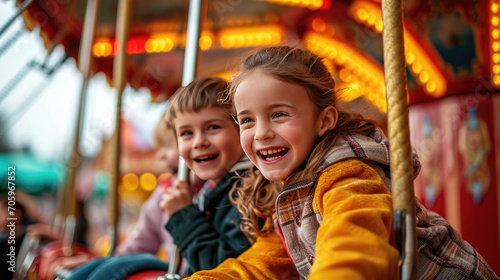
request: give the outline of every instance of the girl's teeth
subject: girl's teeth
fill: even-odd
[[[280,158],[283,157],[287,150],[286,148],[277,148],[275,149],[261,150],[259,153],[262,158],[267,161],[272,161]]]
[[[273,154],[278,153],[284,150],[284,148],[279,148],[277,149],[272,149],[266,150],[262,150],[260,153],[265,156],[269,154]]]
[[[269,157],[264,160],[268,161],[271,161],[281,157],[282,156],[276,156],[274,157]]]

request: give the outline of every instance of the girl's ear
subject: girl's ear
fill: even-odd
[[[328,106],[328,107],[324,109],[318,118],[318,136],[322,136],[327,132],[334,129],[337,122],[338,117],[338,113],[336,108],[332,106]]]

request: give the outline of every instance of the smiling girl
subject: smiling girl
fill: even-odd
[[[364,119],[359,115],[346,113],[337,109],[334,79],[319,57],[304,49],[281,46],[262,49],[246,59],[241,72],[231,83],[228,99],[233,102],[236,118],[240,128],[240,139],[244,152],[257,168],[240,188],[233,189],[235,199],[244,221],[242,227],[248,232],[258,238],[256,243],[236,260],[229,260],[221,264],[216,270],[197,273],[192,279],[204,279],[211,277],[215,279],[289,279],[297,276],[302,279],[397,279],[399,254],[395,247],[389,162],[388,141],[374,123]],[[496,279],[494,274],[477,252],[456,233],[443,218],[417,204],[418,265],[417,273],[418,279]],[[295,270],[286,270],[280,251],[271,239],[274,235],[272,226],[262,226],[261,219],[275,217],[276,228]],[[414,155],[414,175],[418,175],[419,163]],[[272,255],[279,256],[274,260],[261,261]],[[267,181],[277,181],[281,184],[268,184]],[[261,246],[266,241],[268,246]]]
[[[339,112],[335,107],[334,81],[320,59],[307,51],[281,47],[262,50],[246,61],[243,72],[232,82],[232,97],[240,130],[241,144],[246,154],[258,169],[263,177],[257,177],[257,182],[266,180],[283,182],[276,201],[278,228],[291,259],[302,277],[317,276],[323,279],[345,279],[355,276],[374,277],[380,279],[395,279],[397,270],[398,252],[394,245],[392,230],[392,203],[390,191],[375,170],[369,166],[378,161],[388,164],[386,143],[379,143],[371,137],[375,128],[373,123],[365,121],[360,117]],[[240,193],[243,200],[245,189],[241,189]]]

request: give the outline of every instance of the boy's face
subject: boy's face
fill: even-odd
[[[218,183],[236,162],[243,156],[243,151],[240,145],[238,128],[231,117],[222,109],[222,108],[211,107],[204,108],[197,112],[192,112],[178,113],[174,121],[175,128],[178,141],[179,154],[184,158],[188,167],[195,172],[198,177],[204,180],[213,180]]]

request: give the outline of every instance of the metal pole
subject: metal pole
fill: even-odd
[[[399,249],[401,254],[400,263],[400,279],[415,279],[416,250],[415,225],[415,204],[413,184],[413,169],[409,131],[407,93],[404,43],[403,12],[401,0],[382,0],[383,32],[384,65],[387,101],[388,131],[390,146],[390,163],[394,212],[394,223]]]
[[[187,31],[186,46],[184,58],[182,86],[186,86],[194,80],[199,74],[199,69],[201,52],[199,46],[199,40],[206,16],[207,0],[191,0],[189,8]],[[170,252],[170,259],[168,273],[165,277],[167,279],[181,279],[177,274],[180,264],[180,252],[177,246],[173,245]],[[179,159],[178,179],[187,181],[189,172],[184,160],[181,156]]]
[[[4,54],[7,49],[12,46],[12,44],[16,42],[24,32],[24,30],[22,29],[18,29],[7,41],[7,42],[0,47],[0,57]]]
[[[14,111],[15,113],[11,114],[8,116],[0,120],[0,122],[8,124],[4,127],[3,134],[0,134],[0,138],[8,132],[17,122],[20,118],[18,117],[23,115],[25,111],[27,111],[44,92],[44,88],[48,85],[51,79],[53,78],[54,74],[65,61],[66,61],[67,57],[64,57],[52,67],[45,71],[47,75],[43,81],[43,82],[39,83],[37,87],[33,90],[32,90],[30,94],[25,97],[23,102],[19,105],[18,105]]]
[[[16,14],[9,19],[0,29],[0,36],[2,36],[2,35],[20,14],[34,1],[32,0],[27,0],[23,2],[19,8],[19,9]]]
[[[184,58],[182,86],[186,86],[194,80],[199,74],[199,69],[201,52],[199,47],[199,43],[200,36],[206,15],[206,9],[207,5],[206,0],[192,0],[190,3],[188,18],[186,46]]]
[[[32,70],[33,68],[38,67],[43,71],[47,71],[47,65],[49,58],[56,46],[60,43],[64,33],[59,31],[57,35],[51,42],[51,44],[48,50],[48,53],[44,60],[43,64],[38,63],[34,58],[26,64],[9,82],[0,92],[0,104],[4,100],[23,79],[27,76],[28,72]],[[14,37],[9,40],[6,44],[1,47],[0,52],[0,56],[2,55],[4,50],[10,46],[18,37]],[[14,35],[22,34],[22,30],[18,30],[20,31]]]
[[[128,39],[128,33],[130,20],[131,6],[131,0],[120,0],[118,6],[118,11],[116,29],[116,40],[120,45],[120,50],[114,59],[113,70],[113,82],[114,86],[117,90],[117,97],[115,121],[115,132],[112,139],[112,161],[111,182],[109,191],[110,215],[108,228],[108,232],[110,237],[110,249],[108,252],[108,256],[112,254],[117,245],[118,235],[119,206],[118,195],[118,188],[120,180],[121,129],[121,111],[122,97],[126,82],[127,61],[126,46]]]
[[[81,88],[77,119],[74,133],[73,146],[68,164],[69,171],[68,172],[66,191],[64,195],[66,200],[66,229],[65,239],[63,243],[65,248],[64,252],[71,254],[71,248],[74,242],[75,219],[76,213],[76,199],[75,188],[76,174],[81,161],[82,160],[79,147],[80,141],[80,134],[85,112],[85,107],[86,93],[91,73],[92,57],[90,56],[92,47],[100,0],[88,0],[86,9],[84,26],[80,48],[79,65],[83,75],[83,83]],[[55,224],[62,220],[61,216],[57,217],[57,215],[65,215],[57,212],[53,227],[56,229],[63,226]]]
[[[2,90],[0,92],[0,104],[1,104],[3,100],[9,96],[9,95],[20,82],[25,78],[28,73],[28,72],[32,70],[36,62],[35,60],[30,60],[24,67],[20,69],[8,83],[8,84],[4,86]]]

